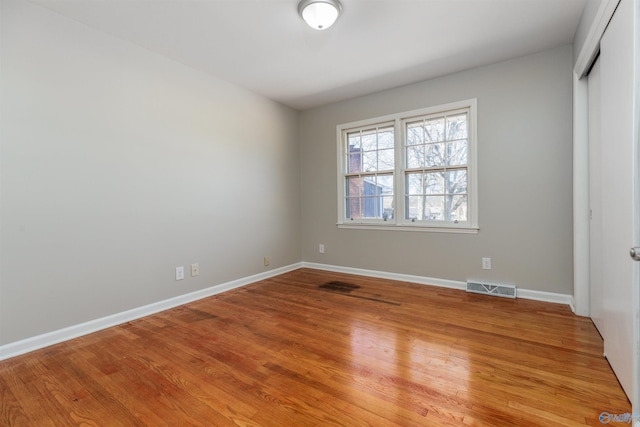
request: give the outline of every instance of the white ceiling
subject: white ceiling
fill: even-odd
[[[31,0],[36,3],[92,27],[233,83],[300,110],[306,109],[544,50],[572,42],[575,31],[586,0],[343,0],[343,13],[331,29],[319,31],[307,27],[297,13],[297,0]]]

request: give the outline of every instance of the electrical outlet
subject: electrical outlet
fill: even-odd
[[[491,265],[491,258],[482,258],[482,268],[486,270],[490,270],[492,268]]]
[[[268,266],[270,265],[270,261],[269,257],[264,257],[264,266]]]
[[[176,281],[184,279],[185,275],[184,267],[182,266],[178,266],[180,267],[176,267],[175,272],[175,279]]]
[[[319,253],[323,254],[325,251],[325,245],[323,244],[319,244]]]
[[[199,274],[199,265],[198,263],[194,263],[192,264],[191,265],[191,277],[197,277]]]

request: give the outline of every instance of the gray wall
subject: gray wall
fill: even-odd
[[[474,278],[514,283],[522,288],[566,294],[572,294],[572,51],[571,46],[564,46],[549,51],[303,112],[300,117],[302,213],[302,256],[305,261],[462,281]],[[358,120],[461,100],[478,98],[479,233],[475,235],[343,229],[337,229],[336,125]],[[492,257],[493,270],[481,270],[481,257]],[[318,243],[325,243],[326,254],[318,254]]]
[[[0,175],[1,182],[0,263],[0,345],[265,271],[263,256],[271,256],[271,269],[300,261],[299,236],[298,113],[252,93],[93,30],[29,3],[2,0]],[[200,263],[200,277],[174,281],[174,267],[196,262]]]
[[[307,261],[456,280],[471,277],[515,283],[524,288],[571,294],[572,283],[571,192],[571,76],[572,54],[570,46],[299,113],[250,92],[101,33],[26,2],[1,1],[0,144],[0,345],[84,322],[268,270],[262,264],[263,256],[271,257],[271,268]],[[479,132],[479,235],[336,229],[336,124],[450,102],[478,97]],[[200,277],[174,281],[174,267],[199,262]],[[482,256],[493,258],[493,270],[481,271]],[[318,254],[318,243],[326,244],[326,254]]]

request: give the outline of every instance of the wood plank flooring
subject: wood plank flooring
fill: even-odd
[[[378,426],[555,426],[600,425],[600,413],[631,413],[630,405],[603,355],[603,342],[589,319],[574,316],[567,306],[470,294],[460,291],[385,280],[302,269],[9,360],[0,362],[0,424],[8,426]]]

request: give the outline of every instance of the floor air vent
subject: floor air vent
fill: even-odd
[[[472,281],[467,281],[467,286],[466,288],[467,292],[471,292],[476,293],[511,298],[516,298],[516,286],[510,285],[497,284],[487,283]]]

